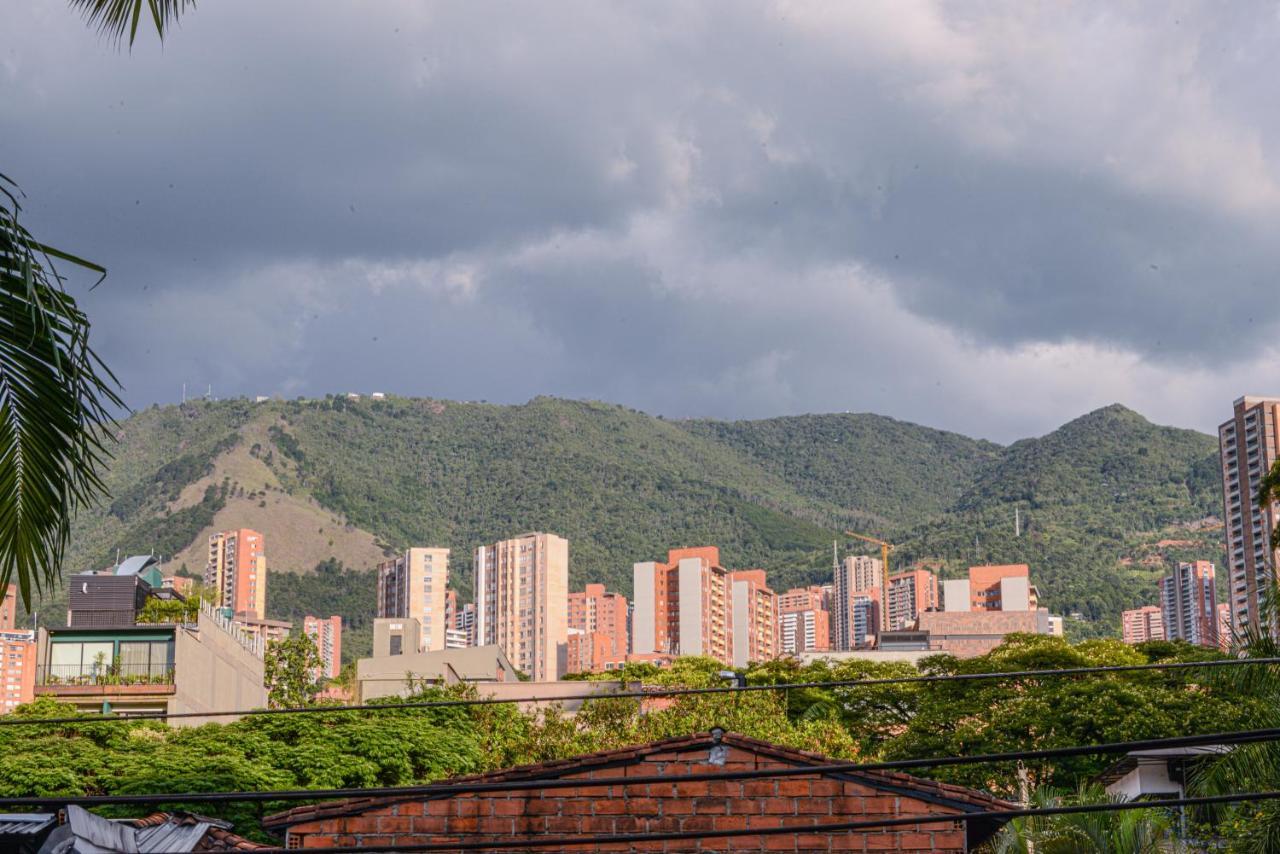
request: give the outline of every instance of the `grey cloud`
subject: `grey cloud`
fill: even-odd
[[[1275,97],[1271,90],[1280,25],[1266,7],[1235,6],[1231,16],[1191,6],[1173,23],[1155,10],[1045,9],[1033,16],[1024,6],[739,4],[383,5],[227,2],[193,11],[166,45],[115,55],[56,0],[18,10],[11,54],[0,61],[6,169],[32,193],[31,222],[50,239],[110,265],[110,282],[87,298],[100,348],[124,378],[134,404],[173,398],[181,381],[214,383],[222,393],[318,393],[356,388],[512,401],[543,392],[610,399],[674,415],[754,416],[802,410],[873,409],[1008,439],[1170,377],[1168,398],[1144,396],[1153,408],[1202,427],[1216,400],[1187,413],[1171,379],[1206,367],[1265,382],[1266,341],[1280,318],[1269,275],[1278,265]],[[1000,401],[999,425],[966,409],[993,371],[1024,383],[1029,347],[1066,355],[1040,361],[1052,412]],[[1126,375],[1089,391],[1077,377],[1111,352],[1123,355]],[[1242,315],[1259,331],[1256,344],[1238,333]],[[467,285],[448,285],[449,270],[468,270]]]

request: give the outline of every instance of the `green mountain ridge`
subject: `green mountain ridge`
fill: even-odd
[[[629,594],[632,562],[662,557],[670,546],[716,544],[727,566],[766,568],[775,589],[826,580],[830,575],[831,543],[849,528],[897,543],[895,569],[918,562],[955,575],[974,562],[1028,562],[1047,606],[1096,621],[1091,631],[1113,631],[1122,608],[1154,599],[1154,581],[1171,540],[1182,543],[1176,556],[1220,560],[1216,530],[1201,521],[1217,510],[1216,440],[1204,433],[1154,425],[1119,404],[1089,413],[1042,437],[1001,445],[871,414],[802,415],[754,421],[665,420],[617,405],[541,397],[515,406],[390,397],[381,401],[332,396],[321,400],[197,402],[143,410],[121,423],[114,463],[105,478],[113,499],[76,519],[66,572],[109,564],[119,551],[198,555],[194,547],[231,503],[243,517],[306,505],[340,523],[290,529],[289,537],[314,537],[309,554],[324,552],[346,528],[387,550],[426,544],[451,546],[451,583],[469,598],[471,553],[477,545],[530,530],[551,530],[570,539],[570,585],[596,580]],[[350,591],[331,604],[311,585],[281,585],[289,601],[268,599],[268,614],[352,607]],[[313,568],[271,558],[272,574]],[[267,525],[268,554],[283,552]],[[62,595],[56,591],[41,607],[55,610]],[[1015,507],[1021,518],[1022,536],[1014,536]]]

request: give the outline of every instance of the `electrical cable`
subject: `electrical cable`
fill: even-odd
[[[154,805],[184,803],[311,801],[344,798],[429,798],[438,796],[526,790],[543,790],[713,782],[828,774],[845,774],[1062,758],[1153,749],[1213,745],[1233,745],[1280,740],[1280,728],[1206,734],[962,756],[894,760],[866,763],[843,763],[712,772],[687,775],[652,775],[590,779],[528,779],[427,784],[412,786],[225,792],[154,793],[125,795],[0,797],[0,808],[57,806]]]
[[[0,726],[52,726],[94,724],[109,722],[228,717],[251,717],[299,714],[331,714],[362,711],[387,712],[421,709],[510,704],[545,704],[592,700],[629,699],[771,691],[864,687],[903,684],[926,684],[1004,679],[1056,678],[1084,675],[1280,664],[1280,657],[1223,659],[1200,662],[1174,662],[995,672],[950,674],[794,683],[782,683],[694,688],[659,688],[602,693],[588,693],[551,697],[483,698],[347,705],[323,705],[281,708],[202,712],[148,712],[124,715],[84,715],[50,718],[29,718],[10,715],[0,717]]]

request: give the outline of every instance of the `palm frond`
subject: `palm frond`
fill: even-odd
[[[75,256],[46,250],[19,222],[21,193],[11,180],[0,174],[0,591],[15,579],[28,608],[35,593],[57,581],[76,509],[106,494],[99,472],[110,455],[106,447],[112,435],[112,409],[124,406],[117,394],[118,381],[88,345],[89,321],[63,286],[52,261],[53,254],[69,259]],[[102,274],[103,268],[86,262],[83,266]]]
[[[98,30],[101,35],[119,44],[127,38],[131,47],[135,40],[139,24],[144,15],[154,25],[158,36],[162,39],[188,7],[194,8],[196,0],[69,0],[73,8],[81,12],[87,23]]]

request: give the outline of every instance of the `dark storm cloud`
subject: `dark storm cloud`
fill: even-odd
[[[222,3],[193,11],[162,49],[148,42],[123,55],[102,44],[57,0],[18,9],[0,72],[3,167],[31,193],[30,220],[48,238],[110,265],[110,281],[87,298],[99,347],[126,381],[133,404],[174,399],[183,381],[225,394],[310,394],[358,389],[505,401],[548,393],[609,399],[675,415],[753,416],[807,410],[871,409],[1003,439],[1046,428],[1086,408],[1120,399],[1166,420],[1206,426],[1245,383],[1264,382],[1279,308],[1269,274],[1278,264],[1274,75],[1280,25],[1266,6],[1095,9],[929,4],[564,4],[540,6]]]

